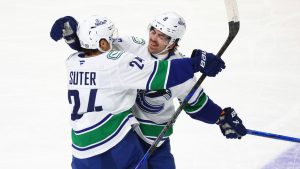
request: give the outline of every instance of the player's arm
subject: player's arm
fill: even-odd
[[[207,96],[202,87],[199,87],[193,95],[186,106],[184,107],[184,111],[191,117],[198,120],[211,124],[215,124],[220,116],[222,111],[222,108],[218,105],[216,104]],[[184,85],[177,86],[174,88],[181,88],[181,92],[178,94],[178,98],[180,102],[187,96],[190,90],[196,82],[196,78],[193,78],[183,84]]]
[[[246,129],[243,124],[241,119],[238,117],[236,112],[231,107],[223,109],[218,105],[211,100],[205,93],[203,89],[200,86],[195,93],[191,98],[187,105],[184,109],[187,114],[192,118],[206,123],[219,125],[220,128],[223,135],[227,138],[239,138],[239,139],[246,134]],[[179,96],[179,100],[183,100],[187,93],[187,91],[185,91]],[[188,82],[191,82],[195,80],[195,79],[191,80],[184,84],[188,85]],[[188,88],[187,86],[184,87]]]
[[[145,40],[142,38],[137,37],[133,36],[121,36],[114,39],[113,44],[118,50],[120,50],[125,51],[130,53],[134,53],[138,50],[140,50],[141,46],[146,45]]]
[[[149,60],[145,60],[139,57],[129,53],[125,53],[121,57],[118,65],[119,69],[120,82],[125,88],[138,89],[157,90],[170,88],[180,84],[194,77],[194,73],[199,72],[199,68],[200,60],[188,58],[176,59],[169,61]],[[201,57],[200,55],[194,57]]]

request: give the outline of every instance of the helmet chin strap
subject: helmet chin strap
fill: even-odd
[[[169,50],[168,48],[172,45],[174,44],[173,40],[171,39],[166,47],[161,51],[155,54],[151,53],[156,56],[157,55],[159,55]]]

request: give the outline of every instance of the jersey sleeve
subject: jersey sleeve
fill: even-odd
[[[140,89],[155,90],[166,89],[175,86],[184,82],[189,79],[193,78],[194,74],[191,61],[189,58],[181,59],[175,59],[171,61],[161,61],[145,60],[139,57],[129,53],[125,52],[122,57],[118,65],[120,83],[121,83],[123,87],[131,89]]]
[[[139,49],[141,46],[145,45],[145,40],[142,38],[137,37],[133,36],[123,36],[114,40],[113,45],[119,50],[125,51],[128,52],[135,53],[135,51]]]
[[[130,38],[129,36],[125,36],[123,37],[119,37],[115,39],[114,38],[113,44],[118,50],[127,51],[128,48],[129,50],[130,46]]]
[[[201,86],[196,90],[196,91],[188,102],[188,103],[184,108],[184,110],[191,118],[202,121],[206,123],[212,124],[216,123],[222,111],[221,107],[214,103],[206,94]],[[178,98],[180,102],[187,96],[193,86],[196,82],[196,78],[194,78],[184,83],[186,84],[185,85],[181,87],[184,88],[178,97]]]

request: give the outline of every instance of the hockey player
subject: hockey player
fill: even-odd
[[[181,102],[187,95],[196,82],[196,78],[193,78],[180,85],[164,90],[155,91],[143,90],[139,90],[137,98],[133,110],[135,116],[140,123],[140,127],[136,129],[142,141],[145,150],[146,152],[163,129],[165,124],[170,120],[175,111],[173,100],[177,98]],[[136,37],[121,37],[115,45],[120,49],[133,53],[142,57],[147,56],[145,59],[160,60],[171,60],[185,57],[177,51],[178,43],[185,33],[186,27],[184,18],[173,12],[167,12],[156,17],[148,26],[149,32],[149,39],[147,43],[145,41]],[[184,109],[184,110],[188,115],[194,119],[202,121],[211,124],[218,124],[223,134],[227,138],[240,138],[246,134],[246,130],[241,121],[233,109],[229,107],[222,110],[222,108],[216,104],[206,95],[200,86]],[[175,169],[175,162],[170,150],[170,143],[169,136],[173,133],[172,127],[166,134],[162,141],[157,145],[159,146],[149,158],[148,162],[149,168],[158,169]],[[211,53],[207,53],[203,51],[195,50],[192,54],[192,58],[199,55],[206,56],[206,59],[213,58]],[[203,73],[212,76],[210,71],[206,69]],[[144,42],[146,43],[136,43],[138,42]]]
[[[170,60],[184,57],[177,51],[178,42],[184,34],[186,25],[184,19],[175,13],[170,12],[159,16],[149,25],[149,42],[146,43],[143,39],[135,37],[123,37],[115,40],[114,45],[121,49],[134,53],[148,60]],[[140,128],[136,129],[142,141],[144,149],[147,150],[152,142],[158,135],[166,122],[169,121],[175,110],[174,111],[173,99],[177,98],[182,101],[196,81],[192,79],[184,83],[166,90],[153,91],[145,90],[139,90],[134,109],[134,113],[140,123]],[[204,93],[202,88],[199,88],[198,90],[191,99],[185,110],[192,118],[203,121],[207,123],[219,123],[222,133],[228,138],[239,138],[245,134],[245,129],[241,121],[237,116],[232,108],[226,108],[222,111],[220,107],[212,102],[212,100]],[[149,168],[171,168],[175,168],[174,159],[170,151],[170,144],[169,137],[172,133],[172,128],[159,144],[157,149],[148,160]],[[210,61],[216,57],[212,54],[196,50],[192,53],[192,57],[203,55],[202,60],[205,64],[208,60],[217,65],[221,63]],[[75,43],[73,43],[76,38],[70,34],[72,36],[64,36],[65,39],[69,39],[73,42],[68,44],[74,49],[79,50]],[[217,69],[212,69],[206,68],[201,71],[207,75],[214,76]],[[77,25],[70,18],[64,17],[65,21],[67,20],[74,25]],[[234,125],[234,121],[239,123]],[[203,59],[206,55],[206,60]]]
[[[68,99],[72,109],[71,119],[72,133],[72,147],[73,153],[72,168],[75,169],[122,169],[133,168],[142,157],[144,152],[136,134],[132,129],[138,125],[138,122],[133,115],[131,109],[135,102],[137,93],[137,89],[150,90],[159,90],[171,88],[184,82],[193,77],[195,73],[201,69],[201,54],[195,55],[193,59],[188,58],[180,59],[175,59],[171,61],[145,60],[135,55],[121,51],[112,51],[112,39],[115,29],[114,24],[108,19],[104,17],[93,16],[79,23],[77,30],[77,37],[80,43],[81,51],[73,54],[66,60],[66,66],[68,77]]]

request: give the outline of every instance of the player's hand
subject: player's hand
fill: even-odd
[[[67,44],[73,49],[79,51],[81,50],[80,43],[76,33],[77,28],[78,24],[76,20],[72,17],[70,16],[66,16],[56,20],[51,29],[50,34],[51,38],[56,41],[60,40],[60,39],[64,38]]]
[[[211,53],[208,53],[199,49],[194,49],[192,53],[191,57],[194,61],[194,62],[198,63],[195,68],[205,75],[212,77],[214,77],[226,67],[224,61],[219,57]]]
[[[237,139],[235,138],[241,139],[241,137],[247,134],[247,131],[241,120],[237,115],[237,114],[233,108],[229,107],[228,107],[224,109],[217,123],[220,127],[222,134],[228,139]]]

